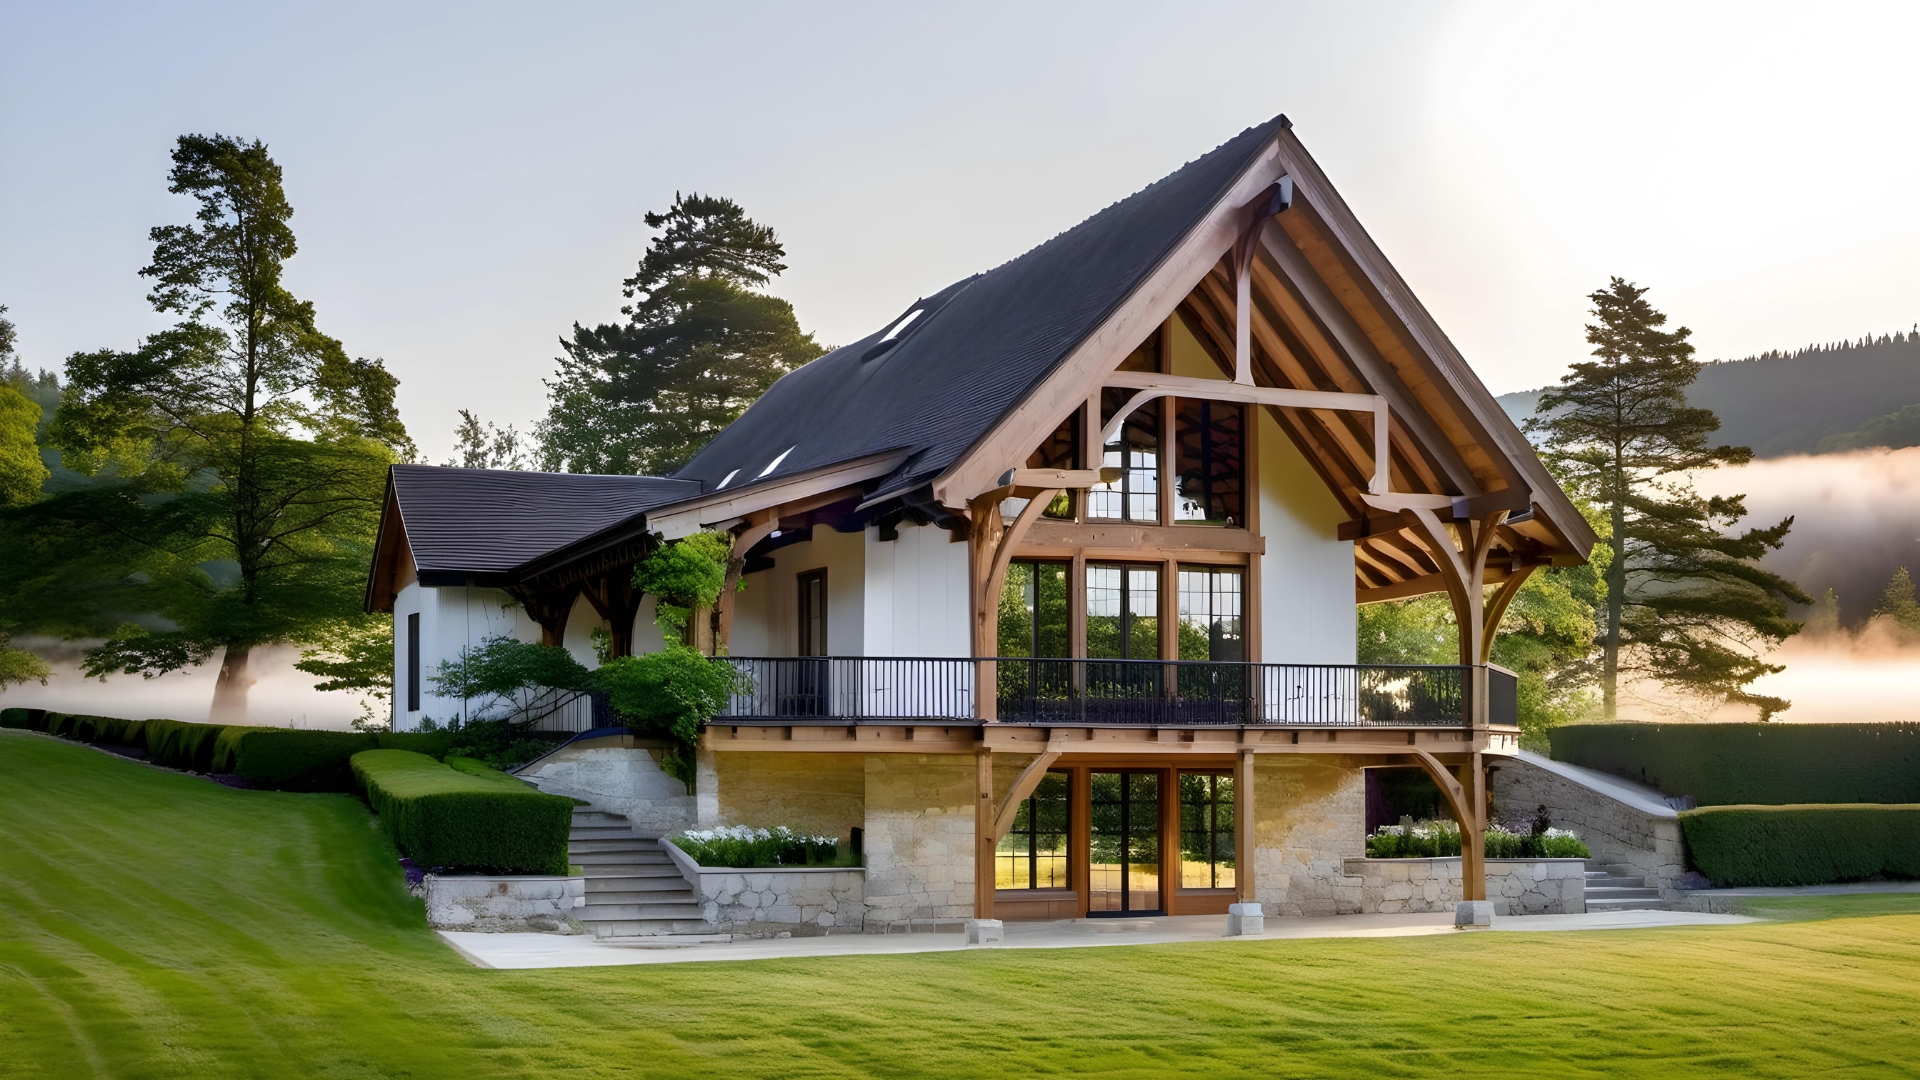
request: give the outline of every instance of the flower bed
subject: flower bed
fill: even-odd
[[[1463,852],[1458,826],[1452,821],[1426,821],[1395,826],[1383,826],[1366,838],[1367,857],[1376,859],[1457,857]],[[1483,838],[1483,852],[1486,858],[1589,858],[1590,850],[1576,835],[1566,830],[1551,828],[1531,833],[1513,833],[1496,826],[1487,830]]]
[[[669,837],[669,841],[703,867],[748,868],[768,868],[784,866],[855,866],[850,852],[843,856],[838,838],[800,833],[783,825],[771,829],[743,826],[721,826],[714,828],[688,831]]]

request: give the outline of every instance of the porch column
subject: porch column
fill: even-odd
[[[994,919],[995,868],[994,857],[997,846],[994,835],[994,788],[992,751],[983,747],[976,751],[975,844],[975,878],[974,919]]]
[[[1463,792],[1461,821],[1462,839],[1462,901],[1487,900],[1484,858],[1484,835],[1486,828],[1486,796],[1483,754],[1474,753],[1468,761],[1458,766],[1456,772]]]
[[[1235,867],[1236,899],[1243,903],[1257,902],[1255,867],[1255,754],[1250,750],[1243,749],[1236,760],[1234,795]]]

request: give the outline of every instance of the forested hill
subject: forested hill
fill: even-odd
[[[1804,348],[1791,353],[1774,351],[1746,359],[1708,363],[1689,393],[1690,404],[1714,410],[1722,423],[1714,441],[1752,447],[1759,458],[1825,452],[1875,445],[1899,446],[1920,445],[1920,331]],[[1532,415],[1540,390],[1501,395],[1498,402],[1518,421]]]

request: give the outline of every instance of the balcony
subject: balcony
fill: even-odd
[[[729,658],[742,676],[742,686],[714,723],[841,723],[978,719],[976,685],[985,678],[997,684],[995,719],[1007,723],[1061,726],[1145,725],[1150,726],[1458,727],[1471,724],[1473,668],[1461,666],[1355,665],[1305,665],[1142,660],[806,657],[798,658]],[[1494,726],[1512,727],[1517,723],[1516,678],[1503,668],[1487,666],[1488,716]]]

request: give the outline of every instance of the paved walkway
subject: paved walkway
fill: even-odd
[[[656,940],[599,941],[589,936],[534,933],[484,933],[441,931],[439,935],[477,966],[514,969],[601,966],[863,955],[886,955],[957,951],[969,948],[960,933],[847,934],[798,938],[725,940],[721,935],[685,944],[666,944]],[[1129,919],[1089,919],[1007,924],[1004,948],[1061,948],[1216,941],[1226,944],[1256,938],[1224,939],[1225,915]],[[1452,913],[1357,915],[1315,918],[1268,918],[1262,940],[1420,936],[1474,931],[1455,931]],[[1737,915],[1666,911],[1623,911],[1580,915],[1509,916],[1496,918],[1493,931],[1564,931],[1736,925],[1757,921]]]

